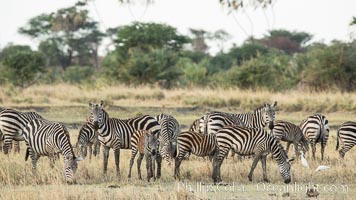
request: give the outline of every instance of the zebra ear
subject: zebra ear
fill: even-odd
[[[275,101],[273,105],[273,107],[276,107],[277,105],[277,101]]]
[[[93,104],[94,103],[90,102],[88,103],[91,108],[93,105]]]
[[[102,100],[101,99],[100,106],[102,107],[104,105],[104,101]]]

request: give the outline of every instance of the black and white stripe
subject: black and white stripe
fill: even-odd
[[[216,142],[215,135],[213,134],[205,134],[189,131],[185,131],[187,132],[182,132],[178,135],[177,140],[175,143],[174,140],[170,146],[173,149],[167,149],[170,153],[175,159],[175,168],[174,177],[179,179],[180,171],[180,165],[182,161],[183,160],[192,153],[193,154],[200,157],[209,156],[210,156],[214,155],[216,147]]]
[[[146,115],[128,119],[124,119],[110,118],[108,113],[103,109],[103,100],[100,105],[96,104],[88,103],[91,108],[91,115],[89,121],[91,123],[93,123],[94,127],[98,132],[98,138],[101,143],[104,147],[104,167],[103,171],[105,175],[107,171],[107,166],[110,148],[113,148],[115,157],[116,171],[118,177],[120,177],[120,170],[119,166],[120,160],[120,149],[131,149],[131,138],[134,132],[138,130],[145,130],[150,132],[155,135],[158,135],[160,130],[160,126],[157,121],[153,117]],[[157,175],[158,179],[161,175],[161,172],[158,170]]]
[[[171,156],[167,150],[169,145],[171,144],[170,141],[176,140],[177,137],[180,132],[180,126],[178,122],[173,116],[165,114],[160,114],[155,117],[160,126],[159,142],[160,142],[159,148],[160,148],[159,152],[160,156],[164,159],[170,164],[171,162]]]
[[[139,152],[139,156],[137,160],[137,164],[138,178],[142,180],[141,171],[141,164],[143,157],[146,157],[147,180],[148,182],[152,177],[156,180],[155,171],[155,163],[156,161],[160,161],[156,159],[159,144],[158,139],[158,135],[154,135],[151,133],[145,130],[138,130],[132,135],[131,140],[132,152],[130,162],[129,173],[128,178],[131,178],[131,174],[132,168],[134,162],[133,161],[137,154],[137,152]]]
[[[321,143],[321,158],[323,161],[324,157],[324,153],[325,147],[327,143],[329,134],[329,127],[327,118],[323,115],[319,114],[315,114],[315,115],[309,117],[301,122],[300,127],[305,137],[308,140],[310,144],[312,149],[313,159],[315,159],[316,145],[317,143]]]
[[[204,116],[201,117],[195,120],[194,121],[191,125],[189,129],[189,131],[201,133],[205,132],[203,130],[204,120]]]
[[[204,115],[203,116],[201,121],[203,121],[203,125],[199,125],[203,127],[203,133],[206,134],[215,134],[217,131],[225,126],[230,125],[239,125],[244,126],[244,124],[238,116],[237,118],[237,115],[229,113],[214,111],[213,112],[209,112]]]
[[[277,139],[262,129],[242,127],[243,126],[226,126],[218,131],[216,134],[217,150],[213,160],[213,172],[212,177],[215,183],[222,181],[220,171],[222,163],[230,150],[232,150],[240,155],[255,155],[255,156],[250,172],[248,176],[249,180],[252,181],[253,172],[259,160],[261,160],[262,164],[263,172],[263,179],[267,182],[266,158],[268,153],[272,152],[272,157],[276,160],[279,166],[281,176],[283,177],[285,183],[289,183],[291,181],[290,172],[290,166],[287,155],[283,148],[280,144]]]
[[[308,141],[303,134],[302,131],[299,126],[296,125],[290,122],[279,120],[275,121],[273,131],[272,129],[272,134],[279,140],[287,142],[286,151],[288,153],[290,145],[291,144],[293,144],[294,148],[294,155],[299,156],[300,152],[299,154],[298,146],[304,153],[309,150],[308,149]]]
[[[19,133],[27,123],[33,119],[42,119],[42,118],[38,113],[34,112],[21,112],[11,109],[4,109],[0,111],[0,130],[3,134],[4,140],[3,148],[5,154],[8,154],[11,144],[13,140],[18,141],[23,141],[24,139]]]
[[[65,177],[68,182],[75,182],[75,175],[77,167],[77,161],[82,160],[82,158],[76,158],[72,147],[70,141],[70,136],[68,131],[66,127],[56,122],[52,122],[42,119],[33,119],[23,128],[22,134],[24,137],[27,145],[26,160],[30,154],[32,160],[33,172],[36,173],[36,169],[37,161],[41,156],[48,156],[52,160],[54,160],[56,155],[61,152],[64,160],[64,173]]]
[[[336,150],[338,150],[339,146],[339,144],[341,144],[341,148],[339,151],[340,158],[342,158],[343,159],[346,153],[356,145],[356,122],[354,122],[348,121],[350,122],[346,122],[341,125],[337,132],[337,139]]]
[[[88,149],[89,151],[89,158],[91,161],[91,156],[93,153],[95,157],[96,156],[100,154],[100,143],[98,139],[98,135],[93,126],[91,123],[85,123],[81,128],[78,135],[78,138],[76,146],[78,148],[78,152],[80,156],[85,158],[87,155]],[[94,150],[93,148],[94,145]]]

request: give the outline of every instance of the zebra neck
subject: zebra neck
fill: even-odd
[[[263,116],[261,110],[256,110],[253,114],[252,119],[253,117],[253,121],[255,125],[255,127],[264,128],[266,125],[267,124],[263,118]]]
[[[286,162],[286,154],[283,148],[277,141],[274,137],[268,135],[267,141],[268,139],[267,145],[269,146],[270,150],[271,153],[273,158],[280,164]]]

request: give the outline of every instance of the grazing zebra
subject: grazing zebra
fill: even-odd
[[[326,144],[328,140],[329,132],[329,127],[327,118],[323,115],[319,114],[315,114],[315,115],[309,117],[301,122],[300,127],[305,137],[309,142],[312,148],[313,159],[315,159],[316,145],[316,144],[320,142],[321,144],[321,160],[325,159],[324,158],[324,151]]]
[[[283,121],[279,120],[274,123],[274,127],[272,131],[273,135],[279,140],[287,142],[286,151],[288,155],[290,144],[294,143],[293,144],[294,148],[294,152],[297,157],[299,156],[298,146],[300,146],[304,154],[309,149],[308,146],[308,141],[304,136],[300,127],[292,123],[285,121]]]
[[[21,133],[25,139],[27,147],[26,156],[25,161],[30,156],[32,160],[33,172],[35,175],[36,171],[37,160],[42,156],[47,156],[53,161],[55,158],[56,154],[60,153],[63,155],[64,163],[64,174],[67,181],[71,183],[75,182],[75,175],[77,167],[77,161],[83,160],[81,158],[77,158],[74,153],[73,149],[70,142],[70,136],[68,131],[66,127],[56,122],[52,122],[42,119],[37,118],[29,122],[24,128]]]
[[[216,142],[215,135],[211,134],[205,134],[189,131],[182,132],[177,136],[177,142],[173,141],[168,150],[173,157],[175,158],[175,162],[174,177],[179,179],[180,173],[180,164],[190,153],[194,154],[199,157],[210,156],[214,155],[216,147]]]
[[[342,124],[340,128],[338,129],[337,134],[337,140],[336,149],[337,151],[339,147],[339,143],[341,143],[341,148],[339,151],[340,158],[342,158],[343,159],[347,151],[349,151],[352,147],[356,145],[356,122],[350,122],[350,121]]]
[[[157,121],[153,117],[146,115],[141,116],[124,120],[115,118],[110,118],[108,113],[104,110],[103,105],[103,101],[101,101],[100,105],[92,103],[88,103],[91,108],[91,114],[89,122],[93,124],[94,128],[98,131],[98,138],[101,143],[104,147],[104,154],[103,171],[105,176],[107,171],[107,167],[110,148],[113,148],[115,157],[116,171],[118,177],[120,177],[120,170],[119,166],[120,162],[120,149],[131,149],[131,138],[133,133],[138,130],[146,130],[150,132],[155,135],[160,133],[160,126]],[[161,171],[157,167],[157,177],[159,178],[161,175]]]
[[[78,138],[76,146],[78,149],[78,151],[83,158],[85,158],[87,155],[88,147],[89,149],[89,158],[91,161],[91,156],[93,152],[94,156],[99,155],[100,151],[100,143],[98,139],[98,135],[96,131],[94,129],[93,125],[89,123],[85,123],[81,128],[79,132]],[[92,148],[93,144],[94,146],[94,151]]]
[[[22,141],[25,139],[19,134],[23,128],[27,123],[33,119],[38,119],[36,118],[43,119],[40,115],[35,112],[21,112],[11,109],[4,109],[0,111],[0,130],[3,134],[4,140],[3,149],[5,154],[8,154],[11,144],[13,140],[18,141]]]
[[[159,123],[161,128],[160,131],[159,140],[160,144],[159,149],[160,147],[159,153],[161,157],[167,161],[170,166],[171,162],[170,159],[172,158],[168,151],[166,150],[170,147],[168,147],[171,143],[169,142],[176,139],[180,131],[180,126],[178,122],[173,116],[164,114],[160,114],[156,116],[157,123],[158,122]]]
[[[291,181],[290,172],[290,164],[286,153],[283,148],[275,137],[269,134],[265,130],[261,129],[254,128],[250,128],[239,126],[226,126],[218,131],[216,134],[217,150],[213,160],[213,171],[212,176],[214,183],[220,182],[222,181],[220,173],[221,166],[224,159],[227,155],[230,150],[232,150],[240,155],[255,155],[255,156],[248,178],[251,182],[252,180],[253,172],[259,160],[262,162],[263,176],[264,181],[268,182],[267,176],[266,161],[267,154],[271,152],[274,159],[278,162],[280,173],[283,178],[285,183],[289,183]]]
[[[144,156],[146,157],[147,180],[148,182],[152,177],[156,180],[155,173],[155,163],[156,159],[155,156],[157,156],[158,146],[159,144],[157,135],[153,135],[153,134],[147,131],[143,130],[138,130],[132,135],[131,140],[131,146],[132,152],[130,160],[130,165],[128,178],[131,178],[131,172],[133,164],[133,161],[136,156],[137,152],[140,152],[139,156],[137,160],[137,166],[138,176],[140,180],[142,179],[141,172],[141,163]]]

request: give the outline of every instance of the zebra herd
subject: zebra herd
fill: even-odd
[[[66,127],[57,122],[48,121],[35,112],[21,112],[11,109],[0,108],[0,136],[3,146],[4,153],[8,154],[13,141],[26,141],[26,161],[29,156],[32,161],[33,173],[36,173],[37,160],[42,156],[50,157],[51,167],[61,153],[64,161],[64,176],[68,182],[75,182],[75,173],[78,166],[77,162],[84,159],[89,151],[89,160],[92,154],[96,155],[100,154],[100,146],[103,146],[103,173],[106,174],[110,148],[114,153],[117,177],[120,178],[120,149],[131,149],[131,154],[128,177],[131,178],[131,171],[135,157],[139,153],[137,164],[138,177],[142,179],[140,166],[144,157],[146,158],[147,180],[160,178],[162,159],[169,164],[174,160],[174,176],[176,180],[180,178],[180,166],[183,160],[187,159],[192,154],[201,157],[209,156],[212,161],[212,178],[215,184],[222,181],[220,170],[222,164],[230,151],[241,156],[253,156],[253,161],[248,178],[251,182],[257,163],[261,160],[263,172],[263,180],[268,181],[267,175],[266,158],[269,152],[278,165],[280,173],[285,183],[291,182],[290,161],[301,152],[308,152],[310,143],[314,160],[317,142],[321,144],[321,159],[324,160],[324,152],[328,139],[330,129],[327,118],[321,114],[316,114],[308,117],[301,122],[299,126],[289,122],[279,120],[275,121],[275,110],[277,102],[272,105],[265,103],[250,113],[236,114],[217,111],[209,112],[194,121],[188,131],[181,131],[179,122],[172,115],[160,114],[155,117],[144,115],[128,119],[112,118],[104,108],[104,101],[99,104],[89,102],[90,114],[85,123],[80,129],[76,145],[72,146],[70,142],[70,135]],[[341,146],[339,153],[341,159],[356,143],[356,122],[344,122],[337,131],[337,149]],[[287,155],[290,144],[294,146],[294,157],[290,160]],[[288,142],[286,152],[280,142],[280,141]]]

